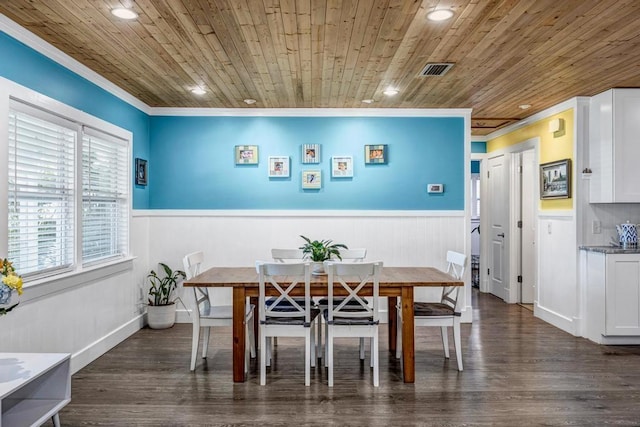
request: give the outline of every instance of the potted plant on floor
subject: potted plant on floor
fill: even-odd
[[[305,259],[308,259],[314,262],[313,270],[313,274],[324,274],[323,261],[335,258],[342,260],[340,253],[340,249],[349,249],[346,245],[339,243],[335,243],[331,240],[314,240],[312,241],[308,238],[301,235],[301,237],[306,243],[298,249],[302,249]]]
[[[180,270],[173,271],[166,263],[159,263],[162,276],[157,273],[153,270],[147,275],[150,285],[148,292],[149,296],[147,310],[147,321],[150,328],[157,329],[163,329],[172,327],[175,322],[176,305],[174,298],[174,291],[180,281],[186,277],[185,273]]]

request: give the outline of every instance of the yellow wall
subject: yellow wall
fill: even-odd
[[[557,114],[543,119],[499,137],[487,141],[487,153],[520,143],[526,140],[536,137],[540,137],[539,158],[539,162],[544,163],[566,159],[572,159],[572,169],[574,165],[573,153],[574,149],[574,112],[572,108]],[[573,200],[571,198],[567,199],[540,200],[540,209],[545,210],[568,210],[573,209]],[[550,121],[557,118],[564,119],[564,130],[556,133],[550,133],[548,129]],[[572,170],[572,187],[575,179],[575,175]]]

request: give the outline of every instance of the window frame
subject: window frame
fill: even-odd
[[[103,269],[110,270],[124,268],[131,268],[133,258],[131,254],[131,230],[133,189],[131,169],[132,165],[133,136],[132,132],[44,95],[0,76],[0,134],[4,135],[0,140],[0,164],[8,165],[9,149],[8,139],[10,106],[12,102],[18,102],[75,123],[78,127],[75,151],[76,161],[74,165],[75,173],[74,189],[75,193],[75,216],[73,225],[75,234],[72,265],[66,269],[39,273],[25,277],[24,289],[37,288],[37,292],[33,292],[33,297],[38,297],[70,287],[77,286],[82,282],[81,277],[95,274]],[[82,125],[122,140],[126,146],[126,156],[127,160],[125,168],[127,192],[125,253],[121,256],[108,258],[83,264],[82,255],[82,159]],[[5,257],[8,251],[8,179],[2,179],[0,183],[0,198],[6,202],[0,204],[0,256]],[[29,290],[22,298],[23,301],[31,299]]]

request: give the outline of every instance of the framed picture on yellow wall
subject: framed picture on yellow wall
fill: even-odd
[[[563,160],[546,163],[540,165],[540,199],[550,199],[571,198],[571,159],[563,159]]]

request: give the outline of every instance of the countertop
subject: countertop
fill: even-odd
[[[640,248],[636,247],[637,248],[624,248],[610,245],[608,246],[579,246],[580,250],[603,253],[608,254],[640,254]]]

